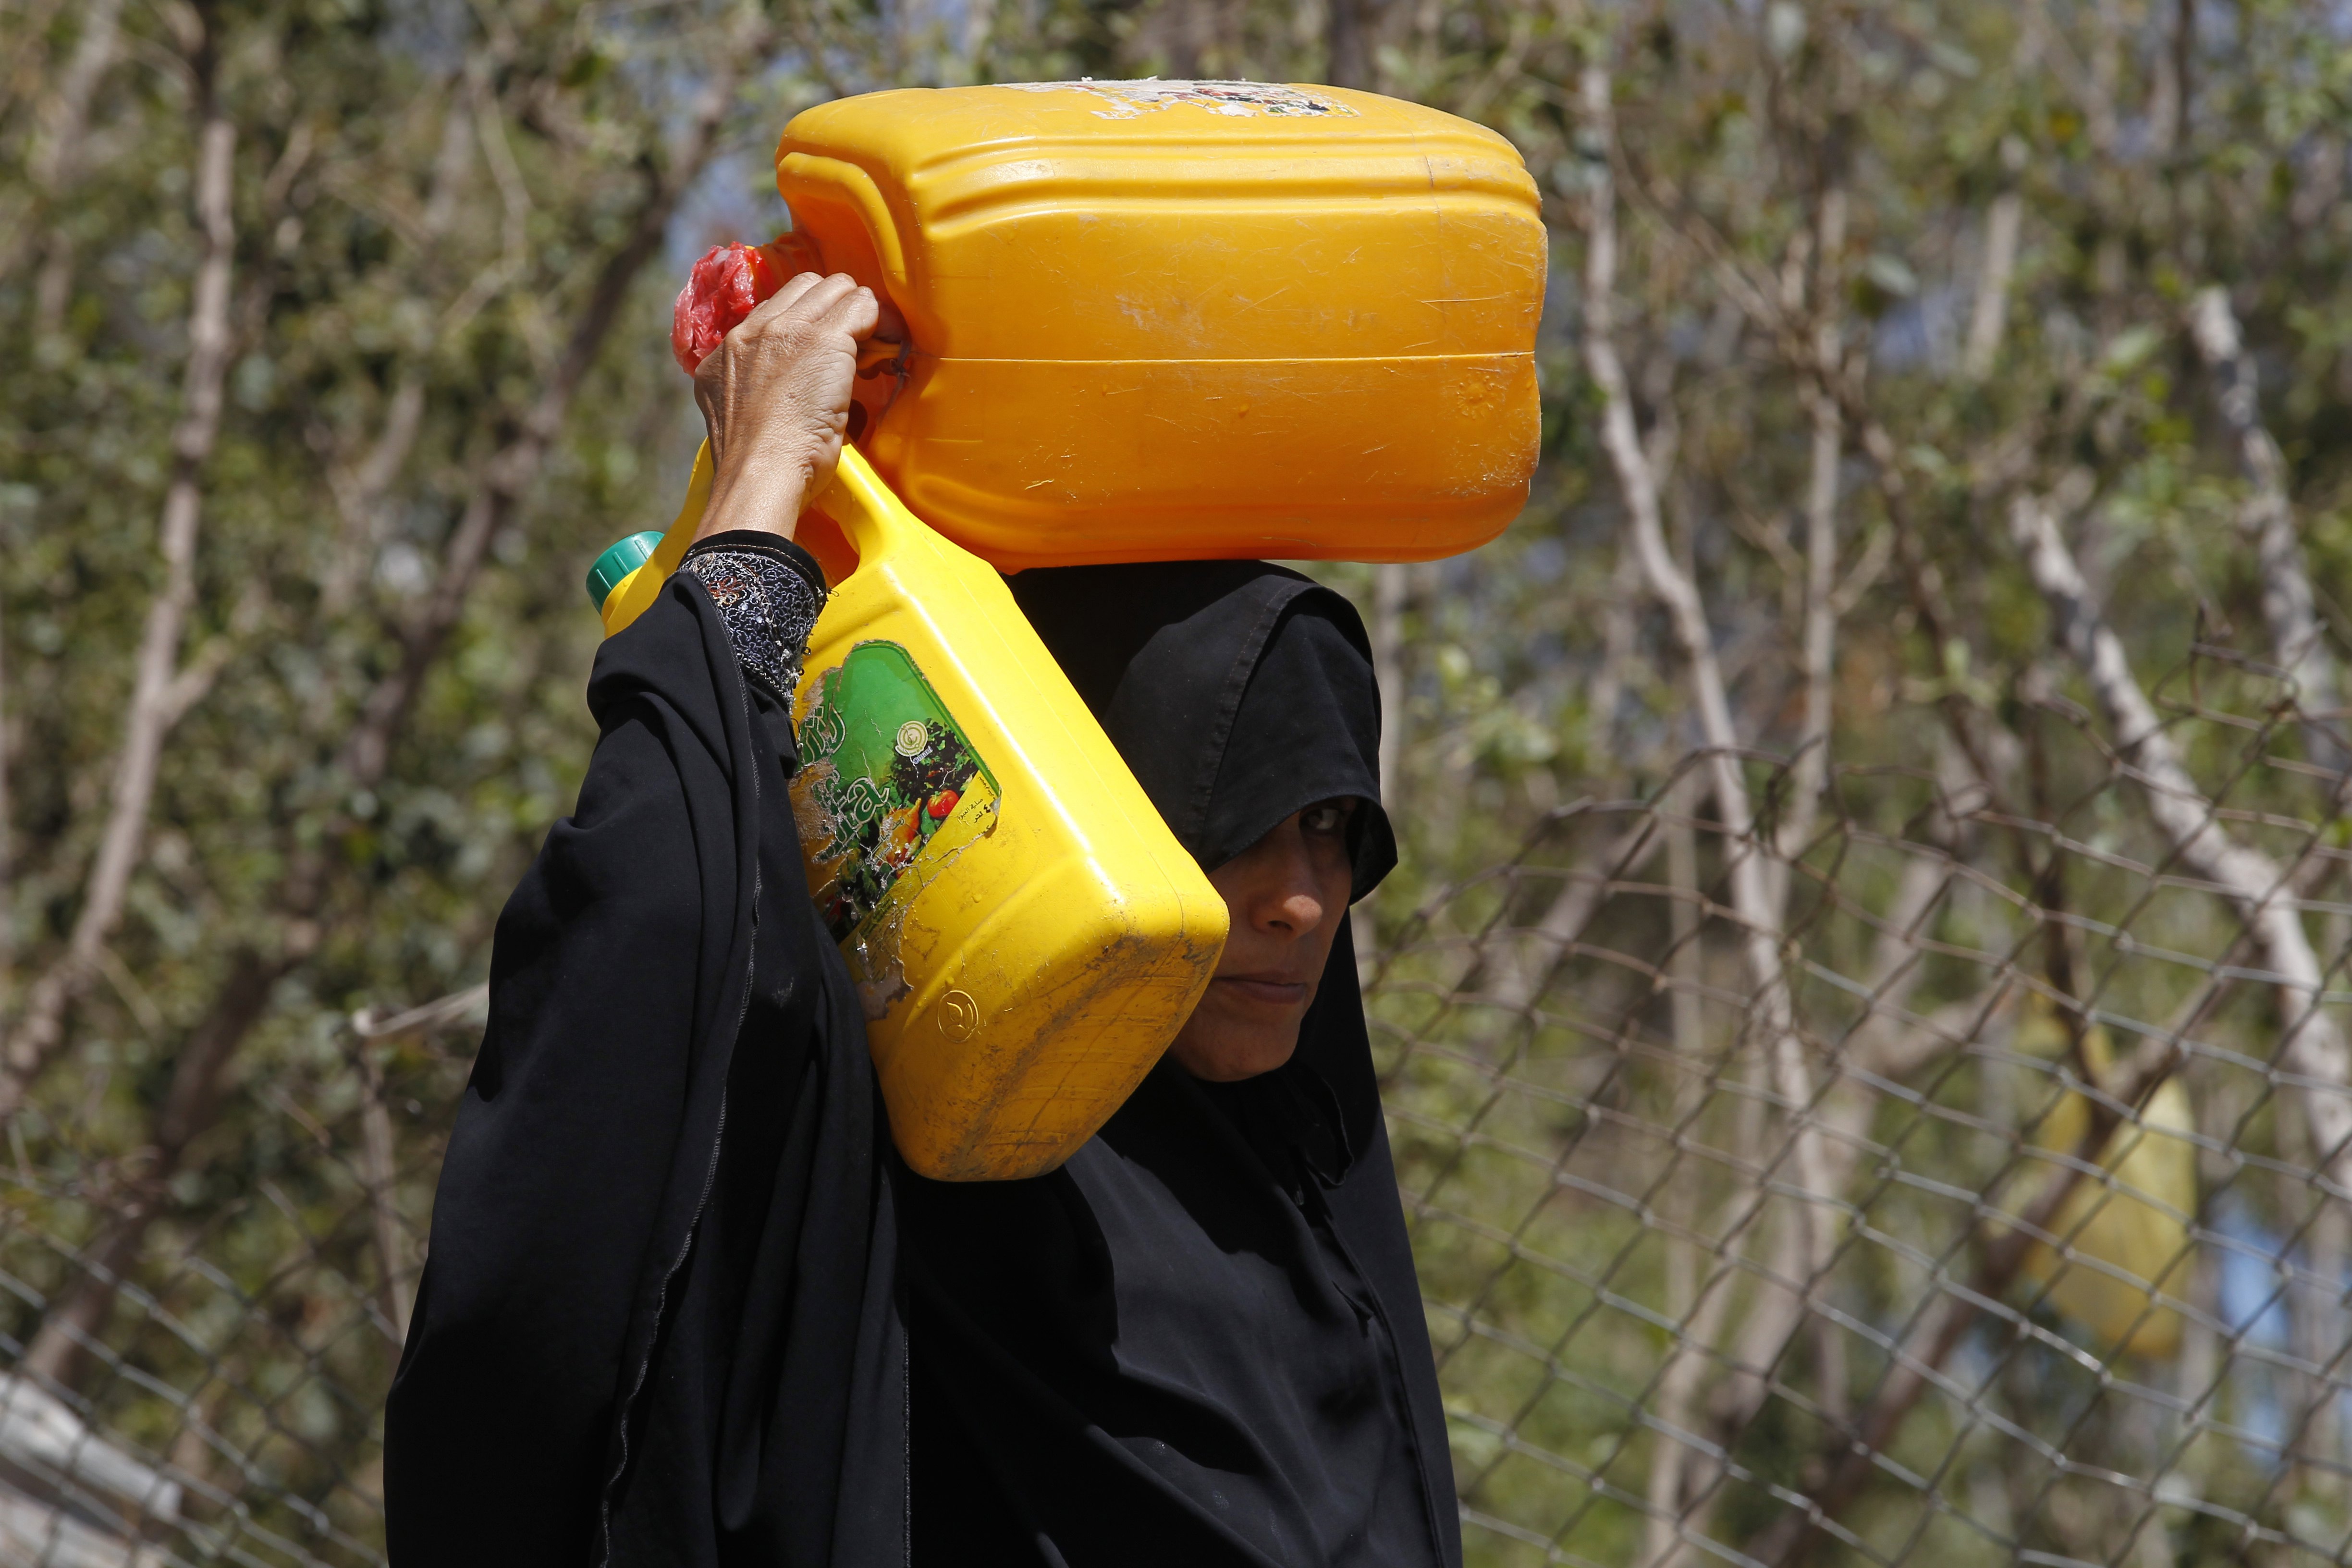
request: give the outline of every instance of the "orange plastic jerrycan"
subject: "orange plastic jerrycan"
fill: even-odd
[[[1461,552],[1498,534],[1524,503],[1539,442],[1534,344],[1547,268],[1538,191],[1508,142],[1460,118],[1378,95],[1323,88],[1221,82],[1084,82],[888,91],[805,110],[787,126],[775,162],[801,260],[852,275],[895,302],[912,339],[898,364],[862,384],[860,445],[881,477],[931,526],[997,566],[1228,557],[1423,560]]]
[[[916,520],[852,447],[800,531],[835,581],[805,658],[794,714],[803,763],[790,787],[814,900],[858,986],[895,1143],[919,1173],[950,1180],[1018,1178],[1058,1166],[1122,1103],[1163,1051],[1209,982],[1228,931],[1224,902],[1171,832],[1021,613],[998,572]],[[656,547],[636,536],[608,589],[591,575],[608,632],[619,632],[651,603],[698,528],[710,489],[706,447],[677,521]]]

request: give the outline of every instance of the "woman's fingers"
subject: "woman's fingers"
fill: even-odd
[[[804,288],[794,289],[788,300],[783,289],[772,300],[783,301],[776,315],[809,320],[821,317],[845,297],[859,291],[859,286],[845,274],[837,273],[820,278],[813,274],[803,274],[793,280],[793,285],[806,283]]]
[[[801,296],[789,314],[817,332],[842,331],[852,340],[850,347],[874,331],[878,321],[878,308],[873,293],[845,275],[836,274],[819,282]]]
[[[786,280],[767,300],[761,302],[745,318],[746,325],[753,319],[764,315],[771,316],[789,309],[825,279],[815,272],[802,272]]]
[[[769,298],[760,303],[728,334],[729,341],[759,337],[784,323],[808,318],[848,289],[856,287],[853,281],[838,275],[828,279],[813,273],[802,273],[786,281]]]
[[[729,336],[732,340],[740,335],[746,342],[774,332],[792,333],[797,329],[819,332],[840,330],[855,341],[873,332],[880,316],[875,295],[844,273],[822,277],[805,272],[787,281],[774,295],[756,308]]]
[[[819,320],[824,326],[845,331],[853,340],[861,340],[874,333],[879,322],[879,306],[872,291],[863,287],[853,287],[825,307]]]

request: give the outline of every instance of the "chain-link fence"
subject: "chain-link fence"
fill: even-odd
[[[2123,752],[2050,681],[1983,707],[1955,692],[1885,716],[1894,758],[1806,768],[1698,755],[1647,800],[1583,802],[1553,814],[1519,856],[1433,899],[1373,967],[1393,1131],[1446,1392],[1471,1554],[1491,1563],[2342,1562],[2345,1552],[2347,1057],[2336,1016],[2348,922],[2338,778],[2293,759],[2320,746],[2273,709],[2282,681],[2202,647],[2158,690],[2154,722]],[[1738,784],[1761,805],[1746,837],[1727,836],[1716,804]]]
[[[1818,762],[1696,753],[1640,799],[1580,801],[1549,812],[1516,854],[1410,909],[1390,893],[1364,964],[1400,1167],[1447,1402],[1470,1560],[1481,1563],[2343,1562],[2347,1522],[2348,1068],[2337,1015],[2352,910],[2339,785],[2273,673],[2200,647],[2153,694],[2158,729],[2116,742],[2052,679],[1993,698],[1951,689],[1878,696],[1869,733],[1891,753]],[[246,1078],[236,1176],[80,1155],[70,1113],[1,1152],[0,1561],[101,1568],[134,1563],[352,1563],[381,1562],[380,1407],[421,1258],[436,1159],[480,1018],[477,992],[394,1017],[367,1017]]]

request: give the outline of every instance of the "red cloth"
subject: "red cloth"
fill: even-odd
[[[738,242],[714,247],[695,264],[687,285],[679,292],[675,304],[671,342],[678,363],[690,376],[732,328],[779,289],[784,275],[765,248]]]

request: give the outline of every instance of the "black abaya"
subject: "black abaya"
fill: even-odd
[[[796,761],[789,721],[767,685],[745,679],[707,590],[682,573],[633,627],[604,645],[588,693],[602,734],[573,816],[558,824],[500,918],[494,945],[489,1026],[454,1131],[436,1202],[428,1266],[386,1415],[386,1493],[393,1561],[417,1568],[598,1563],[865,1568],[904,1562],[907,1534],[905,1366],[885,1143],[856,994],[811,903],[785,782]]]
[[[635,626],[605,645],[590,691],[603,734],[574,816],[557,826],[499,923],[490,1026],[452,1140],[435,1215],[431,1260],[387,1415],[386,1485],[395,1564],[890,1565],[916,1555],[933,1565],[1062,1564],[1069,1568],[1431,1568],[1459,1563],[1458,1529],[1437,1392],[1344,929],[1291,1062],[1245,1084],[1203,1085],[1165,1062],[1065,1169],[1034,1182],[950,1185],[914,1179],[887,1153],[855,988],[812,909],[784,783],[796,758],[773,680],[746,679],[706,587],[683,573]],[[1356,892],[1376,884],[1395,855],[1377,792],[1378,702],[1360,627],[1343,602],[1293,574],[1252,563],[1024,574],[1015,593],[1187,847],[1212,868],[1305,805],[1349,795]],[[910,1287],[903,1339],[895,1268]]]
[[[1000,1563],[1077,1568],[1433,1568],[1460,1563],[1458,1522],[1434,1372],[1375,1084],[1349,934],[1343,927],[1291,1061],[1242,1084],[1202,1084],[1167,1059],[1063,1169],[1030,1182],[951,1185],[900,1175],[901,1255],[910,1289],[915,1561],[924,1568]],[[1255,563],[1033,571],[1013,580],[1015,595],[1185,847],[1212,869],[1301,807],[1341,795],[1365,800],[1350,828],[1359,897],[1394,863],[1393,837],[1377,803],[1378,698],[1360,625],[1344,601],[1295,574]]]

